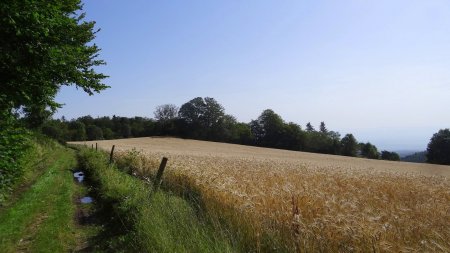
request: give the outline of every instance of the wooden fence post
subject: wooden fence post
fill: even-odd
[[[96,152],[98,149],[98,144],[96,142],[95,146]]]
[[[161,179],[165,168],[168,160],[168,158],[164,157],[163,157],[159,168],[156,176],[154,184],[154,188],[155,192],[158,191],[159,188],[161,183]]]
[[[91,144],[91,148],[93,151],[93,144]]]
[[[113,160],[113,154],[115,147],[115,145],[113,145],[110,153],[110,159],[109,163],[112,164]]]

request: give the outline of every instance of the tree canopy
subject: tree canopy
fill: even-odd
[[[381,153],[381,159],[383,160],[400,161],[400,157],[398,153],[394,152],[391,152],[384,150]]]
[[[304,131],[300,125],[293,122],[285,122],[281,116],[271,109],[264,110],[257,118],[248,123],[240,122],[233,116],[225,113],[224,107],[212,97],[198,97],[188,101],[181,106],[177,114],[177,106],[170,104],[158,106],[154,112],[154,119],[142,117],[102,117],[94,118],[90,116],[85,116],[67,121],[64,118],[60,120],[48,120],[42,128],[43,132],[62,141],[124,138],[150,136],[174,136],[186,138],[224,142],[267,147],[319,153],[352,156],[358,156],[376,159],[380,158],[377,148],[370,143],[359,143],[352,134],[345,135],[342,139],[339,132],[327,129],[325,122],[320,122],[319,131],[314,130],[311,123],[307,123]],[[383,151],[381,159],[397,160],[399,155],[393,152]]]
[[[198,97],[189,101],[181,106],[179,110],[178,115],[184,125],[186,130],[190,132],[189,137],[199,138],[203,139],[214,138],[215,129],[217,128],[222,121],[223,117],[225,116],[224,109],[214,98],[207,97],[203,98],[202,97]]]
[[[375,146],[369,142],[365,143],[362,143],[360,144],[361,154],[363,157],[371,159],[379,159],[380,157],[380,155],[376,147],[377,146]]]
[[[356,156],[357,151],[358,147],[357,142],[355,138],[352,134],[348,134],[344,136],[341,141],[342,149],[342,155],[349,156]]]
[[[427,148],[427,162],[431,163],[438,164],[450,165],[450,129],[442,129],[435,133],[431,138]]]
[[[158,106],[157,106],[154,112],[154,115],[155,119],[161,122],[167,122],[176,118],[178,113],[178,108],[176,105],[170,104],[166,104]]]
[[[2,87],[0,91],[0,116],[5,117],[15,108],[32,108],[28,112],[41,112],[47,108],[54,110],[62,105],[55,102],[55,97],[61,86],[74,85],[91,95],[95,92],[100,92],[108,87],[101,81],[108,76],[97,72],[93,67],[105,64],[103,60],[96,59],[100,50],[97,45],[91,43],[97,31],[94,27],[95,21],[85,21],[85,15],[82,11],[82,5],[80,0],[57,1],[33,0],[5,0],[0,2],[0,80]]]

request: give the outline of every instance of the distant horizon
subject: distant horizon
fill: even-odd
[[[84,1],[85,19],[96,21],[96,27],[101,29],[94,41],[102,50],[99,57],[108,63],[96,69],[111,77],[104,81],[111,88],[91,97],[72,87],[63,87],[55,100],[66,105],[56,113],[56,117],[74,118],[85,115],[104,116],[120,115],[152,117],[155,106],[170,103],[178,106],[196,97],[213,97],[232,115],[243,123],[257,118],[264,109],[271,108],[287,122],[291,121],[304,126],[309,121],[317,128],[323,120],[329,129],[345,134],[352,133],[361,142],[371,142],[381,150],[424,150],[433,134],[450,126],[448,111],[450,107],[450,32],[450,4],[443,0],[430,1],[406,0],[393,1],[383,0],[371,2],[346,0],[337,2],[321,0],[317,1],[256,1],[234,2],[175,1],[165,2],[137,1],[126,4],[116,1]]]

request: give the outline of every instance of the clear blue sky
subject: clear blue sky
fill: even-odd
[[[55,114],[69,119],[89,114],[95,117],[109,115],[152,117],[156,105],[168,103],[180,105],[195,97],[213,97],[225,107],[226,113],[234,115],[239,121],[247,122],[258,117],[264,109],[271,108],[286,120],[304,125],[309,121],[316,127],[324,120],[328,128],[344,134],[353,133],[359,141],[370,141],[381,149],[424,149],[433,133],[450,125],[450,1],[444,0],[311,1],[183,1],[155,1],[141,0],[127,1],[92,0],[84,2],[88,20],[95,20],[100,31],[94,41],[102,48],[101,57],[109,64],[98,69],[111,77],[104,81],[113,88],[92,97],[72,87],[62,89],[56,100],[66,105]]]

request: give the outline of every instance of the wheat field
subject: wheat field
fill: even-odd
[[[154,174],[163,155],[169,158],[164,177],[165,183],[175,191],[191,190],[201,195],[203,206],[209,214],[219,220],[224,220],[239,237],[249,245],[248,251],[331,252],[450,252],[450,166],[383,161],[271,149],[229,144],[171,138],[134,138],[129,139],[73,143],[90,145],[97,142],[102,149],[110,150],[112,145],[116,145],[116,160],[129,163],[135,173],[144,178]]]

